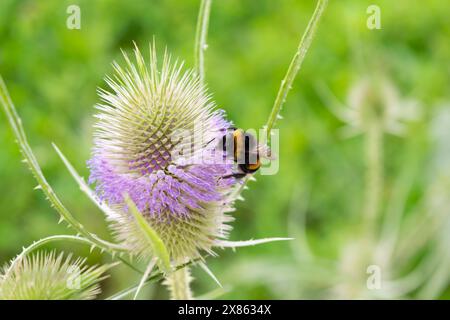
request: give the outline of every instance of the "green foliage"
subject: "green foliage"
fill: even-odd
[[[147,241],[150,249],[158,260],[160,269],[168,274],[170,272],[171,266],[170,257],[166,247],[163,242],[159,236],[148,223],[129,196],[125,196],[125,200],[131,213],[135,220],[135,222]]]
[[[381,196],[381,210],[385,210],[396,198],[401,211],[402,231],[412,235],[403,239],[400,247],[432,254],[437,259],[448,251],[448,241],[431,238],[424,247],[418,245],[423,230],[415,231],[418,224],[429,226],[425,213],[433,214],[445,206],[422,205],[437,194],[445,200],[449,190],[444,178],[430,167],[437,158],[434,138],[430,135],[432,119],[449,107],[448,72],[450,27],[447,2],[439,0],[427,1],[426,10],[421,2],[380,0],[382,30],[366,29],[366,9],[373,1],[331,1],[282,112],[284,119],[276,123],[281,138],[280,171],[276,176],[257,176],[258,183],[251,182],[243,195],[247,201],[238,203],[232,240],[285,235],[298,238],[291,248],[283,242],[256,247],[239,249],[239,256],[224,251],[220,259],[209,259],[208,264],[223,283],[232,287],[223,298],[300,298],[323,297],[329,286],[320,280],[336,276],[334,268],[329,268],[330,261],[340,260],[342,248],[353,239],[360,228],[365,188],[364,136],[345,139],[340,135],[343,123],[327,109],[318,84],[325,83],[338,100],[345,103],[349,89],[364,76],[380,72],[390,79],[402,96],[414,97],[422,106],[420,118],[406,125],[403,137],[384,136],[384,186]],[[89,175],[85,163],[89,156],[92,138],[93,106],[98,100],[95,90],[97,86],[104,87],[103,76],[112,72],[111,61],[120,57],[120,48],[131,52],[133,40],[144,47],[155,37],[158,47],[166,46],[173,54],[185,60],[188,66],[194,67],[194,41],[199,1],[79,1],[82,19],[81,30],[67,30],[66,25],[66,8],[72,1],[31,1],[5,0],[0,2],[0,69],[24,123],[31,145],[44,172],[67,208],[90,230],[104,239],[109,237],[104,215],[82,194],[53,151],[50,142],[56,141],[83,176]],[[315,5],[315,1],[231,0],[212,2],[206,52],[206,80],[216,100],[238,127],[259,128],[266,122],[282,78]],[[5,117],[0,116],[0,167],[0,261],[6,261],[19,252],[22,246],[49,234],[66,233],[68,229],[55,223],[58,218],[39,191],[32,190],[35,182],[24,165]],[[118,269],[108,283],[106,295],[130,285],[130,279],[139,280],[139,275],[130,270]],[[206,275],[195,270],[196,294],[213,290],[215,286]],[[300,241],[302,233],[322,262],[311,265],[304,263],[306,249]],[[442,270],[435,281],[440,286],[438,297],[449,298],[448,280]],[[420,258],[402,260],[405,265],[394,270],[400,277],[416,266]],[[166,298],[165,292],[157,287],[148,297]],[[101,263],[102,256],[95,250],[90,257],[92,263]],[[83,255],[89,250],[74,246],[73,251]],[[434,288],[425,288],[422,294],[434,293]]]

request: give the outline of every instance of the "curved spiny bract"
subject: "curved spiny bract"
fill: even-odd
[[[110,266],[88,266],[84,264],[86,259],[80,258],[72,259],[71,255],[64,256],[63,252],[58,255],[53,251],[49,253],[39,252],[30,256],[26,256],[21,258],[13,264],[12,269],[8,265],[4,267],[0,277],[0,300],[85,300],[94,299],[100,292],[99,282],[105,278],[104,273]]]

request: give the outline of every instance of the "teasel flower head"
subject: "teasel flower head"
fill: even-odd
[[[231,227],[227,224],[233,219],[226,213],[232,210],[232,193],[236,180],[228,176],[232,173],[233,165],[223,160],[223,150],[216,148],[217,142],[231,125],[225,120],[223,111],[217,109],[206,90],[193,71],[183,71],[183,63],[173,62],[166,51],[160,70],[154,43],[150,48],[150,60],[148,65],[136,46],[133,59],[124,53],[125,68],[114,62],[115,76],[105,78],[110,90],[98,90],[102,103],[96,106],[98,111],[92,158],[88,162],[91,171],[90,183],[95,183],[97,195],[113,209],[108,218],[118,241],[128,246],[132,253],[142,257],[152,256],[152,251],[130,212],[125,200],[126,195],[134,202],[148,224],[158,235],[164,243],[172,261],[183,261],[200,257],[203,252],[214,254],[212,250],[215,240],[226,238]]]
[[[380,76],[380,78],[375,77],[368,79],[363,79],[354,85],[349,94],[348,99],[349,108],[354,111],[354,123],[358,126],[367,126],[367,122],[371,121],[374,118],[381,122],[385,132],[396,135],[403,135],[406,129],[406,123],[415,120],[419,117],[419,106],[417,101],[409,98],[402,98],[396,86],[385,76]]]
[[[30,256],[19,257],[3,268],[0,274],[0,300],[85,300],[94,299],[100,292],[99,282],[107,277],[103,275],[110,266],[89,267],[85,265],[85,259],[80,258],[72,259],[71,255],[65,256],[62,252],[58,255],[53,251],[49,253],[39,252]]]
[[[324,96],[328,96],[326,103],[337,117],[346,123],[343,132],[346,136],[364,133],[369,128],[374,124],[380,126],[383,132],[390,134],[401,136],[405,134],[407,128],[407,124],[416,120],[420,117],[420,106],[418,101],[406,97],[402,97],[398,89],[387,76],[381,74],[377,74],[370,77],[364,77],[355,82],[350,89],[348,93],[345,105],[338,102],[328,89],[323,87],[319,88]]]

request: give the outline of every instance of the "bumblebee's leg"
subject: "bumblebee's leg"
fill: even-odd
[[[209,141],[210,142],[205,143],[203,147],[205,147],[209,145],[209,144],[215,140],[217,139],[215,138],[214,138]]]
[[[235,173],[233,174],[222,176],[222,179],[227,179],[232,177],[237,179],[241,179],[245,177],[246,175],[247,177],[247,173]]]

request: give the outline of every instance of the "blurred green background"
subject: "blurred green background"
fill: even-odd
[[[419,1],[331,0],[303,66],[282,111],[284,119],[277,122],[280,133],[280,171],[274,176],[257,176],[244,193],[245,202],[238,202],[231,240],[293,235],[296,240],[220,252],[220,257],[207,259],[209,266],[229,291],[221,297],[235,299],[363,298],[449,298],[450,246],[450,173],[450,156],[445,141],[450,141],[450,58],[450,5],[443,0]],[[0,70],[22,119],[32,147],[48,179],[69,209],[92,231],[108,238],[108,230],[102,215],[80,191],[51,147],[54,141],[83,175],[88,176],[86,161],[90,157],[97,87],[106,87],[102,77],[112,73],[112,60],[122,61],[120,49],[131,51],[133,41],[143,48],[155,37],[159,51],[166,46],[173,55],[186,61],[187,66],[194,66],[194,39],[199,0],[175,1],[63,1],[57,0],[37,1],[1,0],[0,5]],[[315,6],[312,0],[213,0],[206,56],[206,80],[215,100],[238,127],[259,128],[266,122],[279,86]],[[344,105],[350,92],[358,93],[358,84],[376,75],[403,99],[412,99],[420,106],[413,120],[406,123],[402,136],[383,134],[383,187],[381,192],[379,217],[373,224],[373,237],[364,231],[362,215],[368,190],[365,134],[345,138],[341,133],[345,125],[329,109],[331,91]],[[24,164],[7,121],[2,113],[0,120],[0,262],[6,262],[32,241],[49,235],[72,232],[58,223],[57,214],[45,200],[42,192],[32,190],[36,183]],[[140,276],[120,266],[103,285],[104,296],[136,283]],[[384,253],[382,225],[392,226],[389,214],[402,213],[395,223],[399,226],[394,248],[395,262],[377,260]],[[381,265],[382,279],[390,282],[380,290],[367,290],[367,266],[371,264]],[[199,269],[194,269],[193,291],[198,295],[216,289],[215,283]],[[83,247],[61,244],[55,247],[89,257],[89,263],[104,263],[109,257]],[[67,7],[75,3],[81,7],[81,30],[70,30],[66,27]],[[381,30],[368,30],[366,7],[376,3],[381,9]],[[165,290],[161,285],[150,285],[142,298],[168,298]],[[401,118],[404,111],[397,102],[397,112],[389,116]]]

